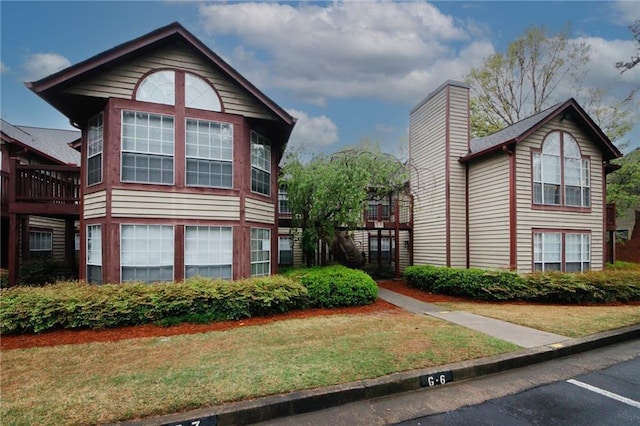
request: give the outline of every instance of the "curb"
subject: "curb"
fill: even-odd
[[[138,420],[114,423],[123,426],[180,425],[218,426],[243,425],[267,421],[281,417],[296,415],[337,406],[348,403],[390,395],[483,376],[552,360],[640,337],[640,324],[638,324],[553,344],[526,349],[520,351],[430,368],[396,373],[381,377],[326,387],[258,398],[253,400],[230,403],[174,414],[154,417]]]

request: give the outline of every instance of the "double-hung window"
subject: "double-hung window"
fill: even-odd
[[[291,214],[291,210],[289,205],[288,196],[286,189],[282,188],[279,188],[278,195],[278,200],[279,214],[282,216],[290,216]]]
[[[270,255],[271,249],[270,230],[261,228],[251,228],[251,276],[265,276],[270,275]]]
[[[534,232],[533,236],[534,252],[534,270],[541,272],[553,271],[576,272],[584,272],[590,268],[590,260],[591,238],[590,234],[565,231],[567,232]]]
[[[122,181],[126,182],[172,184],[174,180],[174,118],[169,116],[142,112],[122,111]]]
[[[590,177],[589,160],[582,158],[577,141],[568,132],[554,131],[547,135],[543,143],[541,152],[536,152],[532,154],[533,170],[533,204],[544,205],[578,207],[590,207]]]
[[[121,281],[135,281],[150,282],[171,281],[175,278],[173,272],[174,264],[174,231],[172,226],[158,225],[121,225]]]
[[[102,283],[102,234],[101,225],[89,225],[87,228],[87,260],[86,258],[87,266],[87,282],[99,284]]]
[[[293,236],[279,236],[278,243],[279,247],[278,260],[278,265],[293,265]]]
[[[252,191],[261,194],[269,196],[271,186],[270,182],[271,172],[271,145],[270,141],[261,135],[254,131],[251,131],[251,153]]]
[[[228,279],[232,279],[233,247],[233,242],[232,227],[191,226],[185,226],[185,278],[197,276]]]
[[[233,124],[191,119],[187,119],[186,124],[186,175],[187,185],[228,188],[232,188],[233,166]]]
[[[102,182],[103,133],[103,114],[102,112],[89,120],[87,138],[87,185],[89,186]]]
[[[30,231],[29,236],[29,254],[31,258],[46,259],[51,259],[53,252],[53,233],[50,231]]]
[[[370,237],[369,244],[369,254],[370,262],[374,263],[378,261],[378,253],[380,253],[380,261],[388,263],[392,260],[393,254],[392,246],[394,242],[390,237],[383,237],[379,240],[377,236],[373,236],[375,237]]]

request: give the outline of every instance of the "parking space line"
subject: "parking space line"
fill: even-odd
[[[568,379],[567,382],[599,394],[607,397],[621,402],[636,408],[640,408],[640,402],[622,396],[594,386],[588,384],[574,379]]]

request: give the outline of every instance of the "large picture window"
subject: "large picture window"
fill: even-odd
[[[89,283],[102,284],[102,232],[101,225],[89,225],[87,228],[87,257],[86,261],[87,265],[87,282]]]
[[[121,281],[135,281],[150,282],[171,281],[175,278],[173,272],[174,256],[174,232],[172,226],[158,225],[121,225]]]
[[[186,134],[186,179],[188,185],[213,187],[232,188],[233,172],[233,125],[226,123],[187,119]]]
[[[232,227],[187,226],[185,228],[185,278],[197,276],[228,279],[232,279],[233,247]]]
[[[255,228],[251,228],[251,276],[266,276],[270,275],[270,254],[271,248],[270,233],[270,229]]]
[[[122,182],[173,184],[174,178],[174,117],[140,112],[122,111]]]
[[[533,204],[578,207],[590,207],[590,175],[589,160],[582,158],[578,143],[569,133],[560,131],[553,131],[546,136],[542,146],[542,151],[533,153],[532,159],[533,163]]]
[[[576,272],[583,272],[590,269],[590,260],[591,238],[590,234],[586,233],[562,232],[536,232],[533,234],[534,254],[534,270],[541,272],[553,271]]]
[[[251,131],[251,143],[252,191],[258,193],[269,196],[271,187],[270,181],[271,171],[271,146],[270,141],[261,135],[254,131]]]
[[[103,114],[101,113],[89,120],[87,136],[87,185],[89,186],[102,182],[102,168],[103,146]]]

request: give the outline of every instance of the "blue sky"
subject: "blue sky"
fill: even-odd
[[[315,151],[331,152],[357,143],[364,138],[377,142],[387,151],[400,155],[406,154],[409,110],[421,99],[447,79],[461,79],[490,53],[502,51],[530,25],[545,26],[553,32],[571,24],[571,39],[591,44],[591,65],[585,83],[588,87],[604,87],[613,99],[621,98],[640,83],[640,69],[634,69],[622,75],[614,68],[615,61],[628,59],[635,50],[627,25],[640,16],[640,3],[632,1],[606,2],[487,2],[465,1],[439,2],[382,2],[360,1],[336,2],[255,2],[125,1],[17,2],[1,0],[0,5],[1,33],[0,68],[1,90],[0,107],[1,117],[13,124],[70,129],[66,118],[23,86],[23,82],[37,79],[174,21],[181,23],[265,93],[299,120],[289,145]],[[631,147],[640,146],[640,124],[627,137]],[[557,100],[563,100],[573,95],[568,87],[560,87]]]

